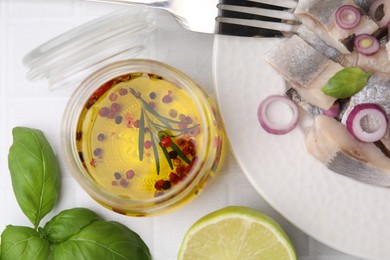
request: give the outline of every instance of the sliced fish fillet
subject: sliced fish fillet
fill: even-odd
[[[329,59],[323,55],[298,36],[294,35],[277,45],[268,52],[265,58],[266,61],[270,64],[290,83],[292,87],[296,89],[303,99],[315,106],[325,109],[330,108],[337,99],[326,95],[320,90],[332,76],[337,72],[343,69],[343,67],[337,63]]]
[[[381,186],[390,186],[390,159],[383,154],[379,148],[372,143],[363,143],[356,140],[351,136],[345,126],[333,118],[320,115],[315,118],[312,128],[307,132],[305,142],[307,150],[316,158],[327,166],[331,170],[338,173],[358,180],[370,184]]]
[[[356,105],[364,103],[374,103],[381,106],[385,111],[390,120],[390,76],[387,74],[385,78],[383,74],[375,74],[369,78],[365,87],[358,93],[351,97],[348,105],[345,110],[344,114],[342,118],[342,122],[345,123],[349,114]]]
[[[345,55],[351,52],[343,42],[354,35],[363,34],[363,33],[370,34],[374,33],[378,29],[378,25],[367,15],[362,15],[360,23],[354,28],[347,30],[339,28],[336,23],[335,14],[337,9],[342,5],[351,5],[356,6],[355,2],[351,0],[333,1],[335,0],[300,0],[294,12],[295,16],[306,26],[316,34],[321,39],[331,46],[335,48]]]

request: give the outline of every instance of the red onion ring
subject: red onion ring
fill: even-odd
[[[374,54],[379,51],[380,47],[380,43],[379,42],[374,36],[366,34],[361,34],[356,37],[354,41],[354,45],[357,51],[358,52],[364,55],[369,56]]]
[[[366,103],[364,104],[360,104],[355,106],[350,113],[347,118],[346,122],[346,126],[351,135],[356,139],[362,142],[374,142],[379,140],[387,133],[388,120],[387,116],[384,110],[379,105],[370,103]],[[365,119],[369,120],[369,123],[379,123],[379,127],[373,131],[366,131],[362,125],[362,120],[366,120]],[[375,120],[377,122],[371,122]]]
[[[328,109],[323,111],[323,115],[330,117],[337,117],[339,114],[340,110],[340,106],[339,102],[336,102],[332,107]]]
[[[357,7],[350,5],[343,5],[338,8],[335,13],[336,23],[340,28],[345,29],[351,29],[355,27],[359,24],[361,19],[361,15],[360,11]]]
[[[383,28],[390,24],[390,10],[388,11],[387,12],[389,5],[388,7],[389,2],[386,0],[375,0],[371,5],[369,11],[369,15],[373,20],[373,21],[377,23],[380,28]],[[383,11],[383,16],[381,17],[377,17],[378,15],[377,11]],[[380,10],[380,8],[383,8],[383,10]]]
[[[286,134],[291,131],[297,126],[298,120],[298,115],[299,117],[297,105],[291,100],[288,97],[279,95],[272,95],[263,100],[260,104],[258,108],[257,114],[259,122],[263,129],[267,132],[271,134],[278,135],[282,135]],[[277,101],[283,102],[283,103],[288,105],[292,112],[292,117],[287,124],[281,126],[276,124],[269,120],[267,116],[267,109],[269,105]]]

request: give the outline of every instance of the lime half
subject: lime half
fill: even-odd
[[[193,224],[186,234],[182,243],[178,256],[178,260],[221,260],[248,260],[252,259],[271,260],[287,260],[296,259],[296,255],[292,244],[287,236],[280,226],[272,219],[266,215],[258,211],[246,207],[232,206],[218,210],[203,217]]]

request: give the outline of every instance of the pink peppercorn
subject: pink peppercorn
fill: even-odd
[[[148,140],[144,142],[144,147],[145,149],[149,149],[152,145],[152,142]]]
[[[132,170],[130,170],[126,172],[126,177],[127,179],[131,179],[135,176],[135,172]]]
[[[110,101],[114,102],[115,101],[116,101],[118,97],[116,93],[111,93],[109,96]]]

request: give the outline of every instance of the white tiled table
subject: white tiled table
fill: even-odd
[[[268,214],[280,223],[294,243],[299,259],[306,260],[349,260],[358,258],[341,253],[320,243],[301,232],[271,208],[255,191],[248,182],[230,153],[217,179],[196,199],[184,207],[170,214],[155,217],[139,218],[126,217],[109,211],[100,206],[83,191],[71,176],[61,158],[60,139],[60,126],[62,114],[67,101],[74,88],[49,91],[46,81],[32,83],[27,81],[25,77],[26,70],[21,61],[23,56],[34,47],[74,27],[115,9],[119,6],[86,2],[75,0],[0,0],[0,149],[0,196],[1,200],[0,221],[0,232],[7,224],[26,225],[30,224],[19,208],[13,193],[7,163],[7,154],[12,141],[11,129],[16,126],[24,126],[38,128],[44,131],[58,155],[62,170],[62,184],[61,199],[55,209],[41,222],[44,223],[55,214],[65,209],[75,207],[87,207],[95,211],[107,220],[119,221],[138,233],[148,245],[154,259],[168,260],[175,259],[185,232],[197,219],[210,212],[229,205],[241,205],[260,210]],[[213,36],[188,32],[176,25],[170,16],[162,12],[155,12],[160,23],[156,39],[164,39],[157,49],[152,50],[153,58],[167,63],[183,71],[192,77],[213,96],[211,64]]]

